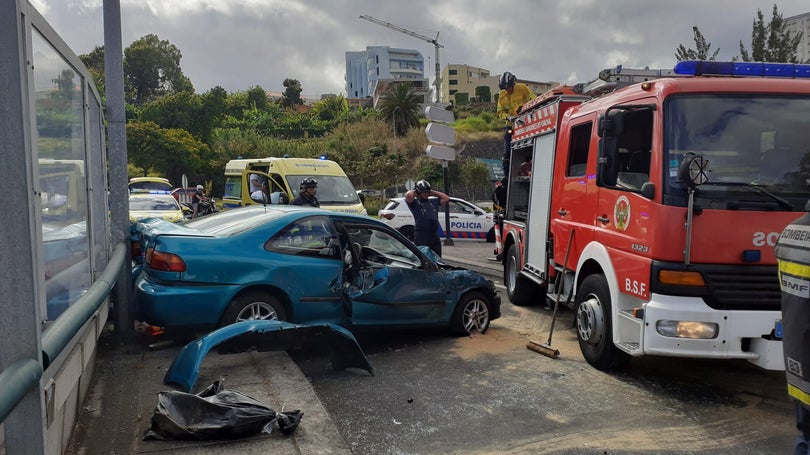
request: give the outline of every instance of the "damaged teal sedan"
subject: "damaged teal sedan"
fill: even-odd
[[[492,282],[476,272],[449,265],[423,247],[417,247],[402,234],[373,218],[311,208],[277,206],[253,206],[226,211],[181,225],[154,219],[135,224],[135,236],[140,239],[143,256],[143,270],[136,280],[136,315],[139,320],[163,327],[219,327],[245,320],[277,320],[299,324],[330,323],[348,326],[445,326],[455,335],[484,333],[492,321],[500,316],[500,299]]]

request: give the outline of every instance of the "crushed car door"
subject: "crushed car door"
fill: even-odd
[[[345,322],[347,315],[347,308],[339,290],[331,284],[342,276],[342,265],[337,237],[328,216],[320,215],[296,220],[277,232],[265,245],[266,250],[289,256],[289,261],[277,261],[273,273],[278,284],[294,303],[294,312],[291,319],[297,322],[306,322],[315,320],[339,323]]]
[[[448,297],[445,275],[412,244],[399,238],[392,230],[371,224],[351,223],[338,228],[348,239],[345,257],[344,287],[351,302],[351,320],[354,325],[422,324],[439,322],[447,319],[446,313],[452,310]]]

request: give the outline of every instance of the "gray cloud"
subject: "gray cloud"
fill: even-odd
[[[232,92],[259,85],[268,90],[282,91],[282,82],[287,76],[300,80],[306,96],[344,92],[344,52],[364,50],[368,44],[416,49],[425,56],[428,76],[434,75],[434,45],[358,18],[363,13],[431,37],[439,31],[439,41],[444,47],[439,58],[442,68],[449,62],[483,67],[495,74],[510,70],[520,78],[540,81],[581,82],[594,78],[600,69],[621,64],[627,67],[672,67],[677,44],[693,47],[692,26],[697,25],[723,60],[738,55],[740,39],[749,49],[752,23],[759,8],[769,21],[774,2],[747,0],[682,0],[676,3],[644,0],[569,0],[562,2],[547,0],[412,0],[406,1],[286,0],[121,0],[123,46],[151,32],[177,46],[183,54],[181,66],[199,93],[218,85]],[[37,0],[32,2],[77,54],[87,53],[103,42],[102,0]],[[800,0],[782,1],[777,4],[784,18],[810,12],[810,4]]]

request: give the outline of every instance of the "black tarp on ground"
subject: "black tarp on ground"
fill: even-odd
[[[175,440],[200,440],[241,438],[261,433],[270,433],[276,424],[283,434],[291,434],[297,427],[303,415],[300,409],[280,414],[249,396],[237,391],[224,389],[222,378],[196,395],[178,391],[167,391],[158,393],[158,403],[151,420],[151,427],[145,432],[144,439]]]

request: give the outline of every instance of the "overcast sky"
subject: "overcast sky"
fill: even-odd
[[[363,51],[369,44],[419,50],[425,59],[426,74],[432,81],[435,68],[433,44],[361,19],[359,15],[368,15],[427,36],[439,35],[441,68],[449,63],[488,68],[493,75],[509,70],[524,79],[574,84],[594,79],[600,69],[614,66],[672,68],[675,48],[681,43],[693,49],[692,27],[697,25],[714,49],[721,49],[717,59],[728,59],[739,54],[739,40],[750,50],[752,24],[759,8],[769,22],[774,1],[736,0],[473,0],[120,0],[123,48],[148,33],[173,43],[182,53],[181,66],[199,94],[219,85],[231,93],[258,85],[269,91],[283,91],[282,81],[289,77],[300,80],[305,96],[317,97],[326,93],[345,94],[345,51]],[[103,42],[102,0],[29,0],[77,54],[87,53]],[[782,0],[776,3],[784,18],[810,12],[808,0]]]

